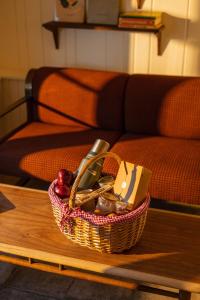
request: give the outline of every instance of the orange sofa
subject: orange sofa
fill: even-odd
[[[0,173],[21,176],[27,176],[41,179],[50,182],[56,177],[57,171],[61,168],[66,168],[72,171],[76,170],[81,160],[89,150],[97,138],[103,138],[111,144],[111,151],[115,152],[120,155],[122,159],[145,166],[153,171],[150,187],[150,193],[153,198],[169,201],[200,205],[200,78],[153,75],[129,75],[124,73],[68,68],[43,67],[29,72],[26,82],[26,98],[17,104],[17,106],[27,100],[28,116],[28,122],[0,142]],[[110,160],[105,163],[105,172],[116,172],[116,165]],[[7,113],[15,108],[11,107]]]

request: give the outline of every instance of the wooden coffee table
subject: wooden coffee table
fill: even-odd
[[[43,191],[1,184],[0,191],[0,261],[7,262],[32,268],[78,278],[134,289],[135,288],[179,298],[180,299],[190,299],[191,293],[200,293],[200,217],[155,209],[149,209],[147,221],[142,238],[138,245],[127,251],[122,254],[103,254],[78,245],[68,240],[60,231],[55,222],[47,192]],[[178,293],[173,292],[146,286],[147,283],[166,287],[171,287],[179,290]]]

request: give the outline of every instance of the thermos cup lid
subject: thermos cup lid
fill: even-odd
[[[100,139],[97,139],[94,144],[91,150],[91,151],[99,154],[100,153],[107,152],[109,150],[110,144],[104,140]]]

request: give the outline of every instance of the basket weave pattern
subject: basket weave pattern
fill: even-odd
[[[126,214],[110,217],[96,215],[90,212],[86,212],[75,206],[74,195],[76,191],[73,187],[77,185],[76,180],[72,188],[73,192],[72,198],[70,195],[69,203],[65,203],[55,194],[54,189],[57,180],[52,182],[49,188],[49,195],[51,202],[56,223],[67,238],[81,245],[101,252],[114,253],[119,253],[132,247],[138,242],[142,234],[146,220],[147,212],[150,201],[150,196],[148,195],[142,204],[136,209]]]

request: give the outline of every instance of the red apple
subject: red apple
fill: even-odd
[[[57,180],[58,185],[65,185],[70,186],[71,183],[73,178],[73,173],[65,169],[60,169],[58,173],[58,182]]]
[[[70,195],[70,188],[66,185],[60,185],[56,184],[54,190],[57,195],[62,199],[64,198],[68,198]]]

